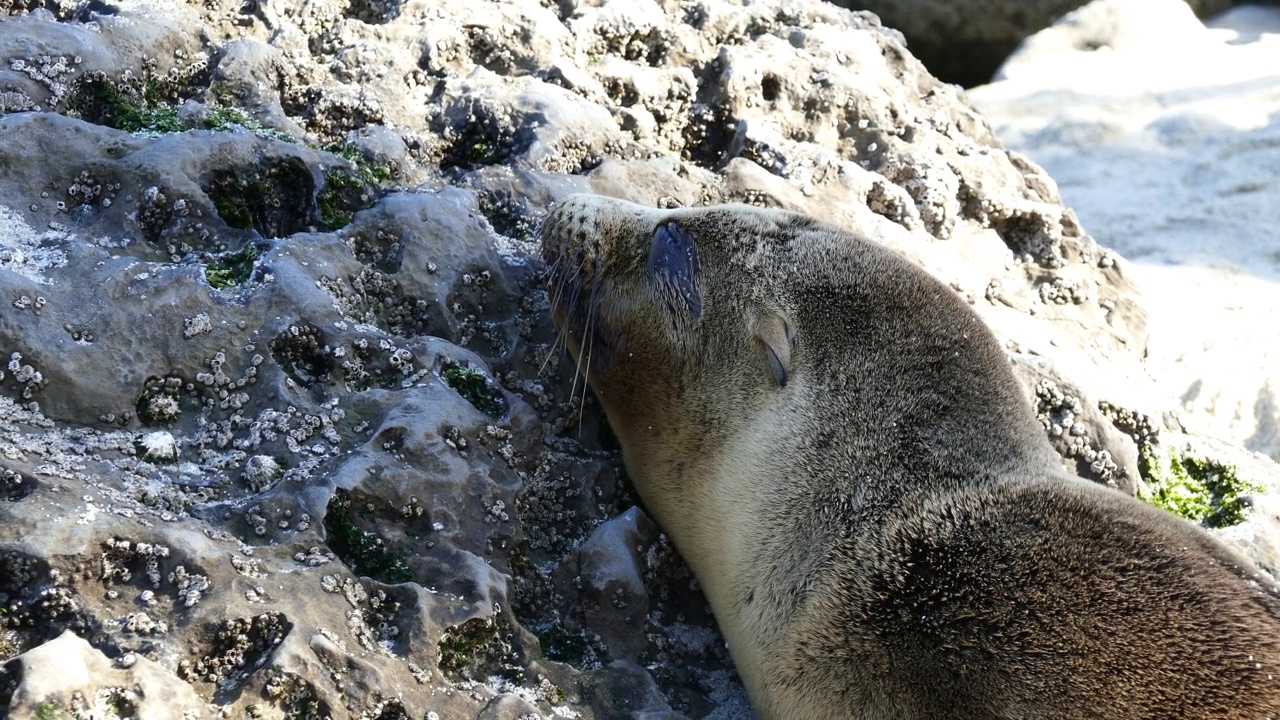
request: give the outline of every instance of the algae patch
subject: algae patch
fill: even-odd
[[[489,379],[480,371],[472,367],[447,361],[442,367],[440,375],[441,379],[475,407],[489,417],[496,419],[501,417],[506,408],[505,402],[500,393],[490,387]]]
[[[251,172],[235,169],[223,169],[211,174],[204,182],[202,188],[214,205],[219,215],[228,226],[239,229],[253,228],[266,238],[286,237],[295,233],[308,230],[313,223],[315,182],[308,167],[298,158],[284,157],[265,161]]]
[[[394,177],[396,173],[390,164],[372,161],[351,144],[345,143],[328,145],[323,149],[345,159],[354,166],[356,179],[368,185],[378,185]]]
[[[359,180],[358,176],[341,167],[325,171],[324,178],[324,185],[316,198],[319,220],[324,229],[335,230],[350,224],[356,210],[372,206],[373,202],[364,183]]]
[[[439,658],[438,667],[445,676],[455,681],[480,679],[495,675],[520,685],[525,681],[525,671],[521,662],[520,653],[514,644],[512,634],[492,618],[474,618],[456,626],[448,628],[439,640],[438,647]]]
[[[349,144],[328,145],[323,149],[349,162],[351,167],[335,167],[324,170],[324,184],[316,198],[320,223],[327,229],[336,230],[350,223],[356,212],[374,206],[380,186],[395,175],[390,165],[369,160],[360,151]]]
[[[355,523],[361,519],[354,514],[351,494],[347,490],[337,489],[329,502],[324,521],[326,537],[331,548],[353,571],[387,583],[397,583],[411,581],[414,577],[407,563],[409,552],[406,548],[389,546],[376,532],[359,528]]]
[[[542,632],[535,633],[541,642],[543,650],[547,658],[559,662],[567,663],[576,666],[581,666],[586,660],[591,652],[590,643],[582,631],[571,631],[559,625],[554,625]]]
[[[259,256],[258,248],[252,244],[248,244],[240,250],[223,254],[212,259],[205,265],[205,277],[210,286],[217,289],[228,289],[236,287],[249,280],[252,274],[256,260]]]
[[[148,137],[199,129],[220,132],[243,131],[286,142],[296,142],[293,137],[277,129],[265,127],[242,110],[229,104],[235,97],[216,85],[209,89],[215,104],[195,106],[197,111],[184,115],[180,108],[184,102],[199,94],[200,73],[196,72],[188,78],[180,73],[172,77],[147,74],[142,78],[113,79],[102,73],[89,73],[69,95],[66,108],[69,113],[89,122]]]
[[[1236,467],[1187,453],[1182,454],[1153,445],[1143,445],[1140,452],[1139,468],[1146,486],[1139,493],[1139,498],[1161,508],[1210,528],[1229,527],[1244,522],[1250,494],[1263,491],[1262,487],[1240,477]]]
[[[114,82],[103,75],[87,78],[74,92],[68,102],[68,109],[74,114],[88,121],[127,132],[153,137],[168,133],[180,132],[186,129],[179,119],[177,107],[168,101],[169,91],[153,80],[136,82],[122,81]]]

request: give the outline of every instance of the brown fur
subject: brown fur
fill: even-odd
[[[1244,559],[1195,526],[1122,494],[1066,474],[1034,417],[994,336],[955,293],[894,252],[802,216],[743,206],[664,211],[594,196],[571,196],[551,212],[542,231],[543,253],[552,267],[552,306],[568,345],[619,436],[629,473],[646,505],[676,544],[706,591],[760,719],[943,718],[1280,718],[1280,596],[1275,585]],[[697,272],[684,286],[674,274],[655,274],[649,259],[654,229],[673,221],[696,242]]]

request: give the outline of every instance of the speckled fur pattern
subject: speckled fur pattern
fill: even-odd
[[[552,308],[567,346],[621,441],[628,472],[648,508],[689,563],[707,595],[759,718],[817,720],[859,718],[1272,718],[1280,716],[1280,595],[1275,584],[1240,556],[1192,524],[1062,470],[992,333],[953,291],[886,248],[799,215],[741,205],[660,211],[598,196],[574,195],[556,204],[542,228],[543,255],[550,267]],[[655,230],[672,222],[694,237],[701,270],[691,281],[701,312],[668,301],[648,262]],[[785,383],[771,370],[770,351],[787,352]],[[783,349],[765,327],[789,328]]]

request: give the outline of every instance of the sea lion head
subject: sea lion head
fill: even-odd
[[[660,210],[596,195],[572,195],[554,206],[541,227],[542,254],[549,266],[551,310],[569,351],[601,402],[632,466],[636,453],[686,462],[719,449],[723,442],[764,415],[780,435],[824,434],[839,425],[845,437],[875,437],[875,453],[903,462],[952,463],[956,453],[1000,454],[1040,432],[998,343],[980,319],[955,292],[895,252],[859,236],[796,213],[744,205]]]
[[[726,393],[743,401],[788,383],[796,337],[791,299],[768,278],[777,273],[776,260],[789,234],[781,230],[804,222],[797,216],[742,205],[695,210],[661,210],[594,195],[574,195],[559,203],[547,217],[541,231],[543,256],[550,268],[550,297],[554,318],[579,369],[596,392],[620,432],[627,432],[627,417],[649,424],[680,422],[670,407],[677,396],[692,412],[682,412],[688,422],[706,423],[717,414],[715,399]]]

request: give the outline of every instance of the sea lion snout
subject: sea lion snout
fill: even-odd
[[[552,287],[558,290],[552,304],[575,302],[574,291],[592,293],[600,300],[598,288],[607,283],[613,288],[626,284],[638,292],[652,291],[672,313],[699,318],[703,309],[703,294],[700,287],[701,259],[695,234],[685,225],[664,216],[658,211],[619,200],[597,196],[575,194],[559,202],[546,218],[540,231],[541,255],[550,268]],[[643,238],[651,227],[649,247],[643,246]]]
[[[579,342],[591,332],[590,324],[603,291],[599,251],[601,243],[596,214],[591,206],[578,196],[571,196],[555,206],[545,219],[540,230],[541,254],[548,267],[550,295],[549,299],[555,321],[562,330]]]
[[[540,230],[541,254],[548,267],[549,299],[553,317],[562,334],[562,339],[585,372],[603,372],[610,368],[620,345],[625,344],[628,336],[626,313],[619,310],[639,302],[651,302],[650,252],[637,230],[656,225],[653,210],[619,200],[586,194],[575,194],[559,201],[546,217]],[[688,262],[680,263],[674,257],[661,263],[673,277],[688,270]]]
[[[572,195],[560,201],[547,216],[540,231],[541,254],[549,269],[550,303],[554,318],[562,331],[572,353],[590,356],[593,370],[602,371],[610,367],[620,345],[644,344],[654,349],[664,344],[651,327],[641,328],[646,307],[654,309],[671,335],[686,335],[691,323],[703,315],[704,297],[700,284],[700,256],[694,233],[662,211],[595,195]]]

